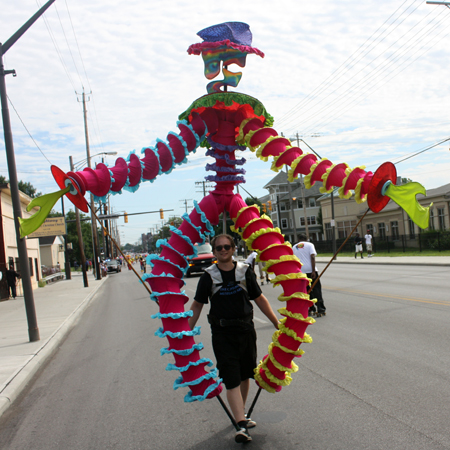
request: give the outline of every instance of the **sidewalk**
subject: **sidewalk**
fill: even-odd
[[[91,271],[88,277],[89,287],[85,288],[83,284],[83,278],[81,273],[72,273],[72,279],[59,281],[33,291],[40,340],[36,342],[29,342],[28,327],[24,300],[23,296],[0,302],[0,416],[6,411],[40,367],[53,352],[75,324],[94,296],[108,279],[96,280]]]

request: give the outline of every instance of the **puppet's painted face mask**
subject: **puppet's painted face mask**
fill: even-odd
[[[205,66],[204,74],[207,79],[211,80],[217,77],[220,72],[222,62],[222,72],[224,76],[224,80],[217,80],[212,82],[207,85],[207,92],[210,93],[220,92],[223,86],[225,91],[227,86],[236,87],[242,78],[242,72],[234,73],[228,70],[228,66],[232,64],[236,64],[240,67],[245,67],[246,59],[247,54],[235,49],[224,46],[217,47],[219,48],[204,50],[202,52],[202,56]]]

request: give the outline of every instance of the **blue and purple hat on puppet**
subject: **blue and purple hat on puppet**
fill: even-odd
[[[228,71],[227,66],[231,64],[236,64],[241,67],[245,67],[246,59],[247,54],[256,54],[264,58],[264,53],[258,49],[251,46],[252,42],[252,34],[248,24],[240,22],[227,22],[220,24],[211,26],[202,30],[197,33],[204,41],[204,42],[191,45],[187,50],[189,54],[202,55],[205,66],[205,77],[210,80],[215,78],[220,72],[220,63],[222,60],[223,66],[222,70],[225,80],[212,82],[207,85],[207,89],[208,93],[222,92],[221,87],[225,87],[229,86],[236,87],[242,76],[242,72],[235,73]]]

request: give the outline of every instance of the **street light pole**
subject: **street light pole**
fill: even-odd
[[[20,266],[26,311],[28,326],[29,341],[32,342],[40,340],[34,301],[26,242],[26,238],[20,238],[19,218],[22,218],[22,211],[18,183],[11,126],[6,88],[5,75],[11,74],[16,75],[14,70],[4,70],[3,56],[14,44],[34,23],[51,5],[56,0],[50,0],[41,8],[18,30],[2,45],[0,42],[0,93],[6,155],[10,182],[9,182],[13,207],[13,214],[16,233],[16,237]]]

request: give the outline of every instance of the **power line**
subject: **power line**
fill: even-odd
[[[31,134],[20,116],[14,105],[8,95],[7,97],[10,104],[14,110],[17,116],[21,122],[23,126],[27,132],[29,136],[32,140],[38,149],[47,161],[51,164],[51,162],[40,148]]]

